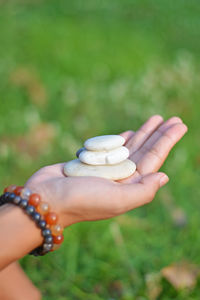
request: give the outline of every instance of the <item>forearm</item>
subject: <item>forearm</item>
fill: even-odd
[[[9,300],[39,300],[41,299],[41,295],[39,291],[32,283],[23,271],[18,263],[15,262],[6,267],[5,269],[0,272],[0,299]]]
[[[43,239],[42,238],[40,229],[36,227],[35,223],[31,220],[29,216],[24,213],[22,209],[13,205],[8,204],[0,208],[0,238],[1,242],[0,251],[0,270],[1,270],[13,262],[24,256],[32,250],[42,244]]]

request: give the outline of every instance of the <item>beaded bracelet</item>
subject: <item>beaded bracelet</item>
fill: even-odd
[[[28,214],[31,218],[41,230],[42,235],[44,239],[43,244],[30,252],[29,254],[36,256],[41,256],[51,251],[57,250],[60,246],[64,239],[63,232],[63,228],[61,225],[57,224],[58,218],[57,214],[53,212],[50,212],[50,207],[48,203],[41,201],[41,198],[39,194],[33,193],[27,188],[22,187],[24,186],[18,186],[12,185],[4,189],[4,194],[0,196],[0,206],[9,203],[16,205],[22,208],[26,214]]]

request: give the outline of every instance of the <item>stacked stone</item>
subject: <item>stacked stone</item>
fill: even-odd
[[[130,176],[135,172],[136,168],[135,163],[128,159],[129,155],[129,150],[124,146],[125,140],[122,136],[116,135],[105,135],[91,138],[85,141],[84,147],[78,150],[76,154],[78,158],[74,160],[67,162],[64,167],[64,172],[66,176],[92,176],[101,177],[113,180],[118,180],[126,178]]]

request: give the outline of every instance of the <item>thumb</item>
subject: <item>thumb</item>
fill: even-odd
[[[169,180],[169,178],[165,173],[161,172],[156,172],[158,173],[147,174],[149,175],[142,176],[139,183],[140,183],[146,186],[147,186],[151,187],[149,188],[155,190],[155,192],[160,188],[166,184]]]
[[[140,177],[137,183],[125,184],[124,184],[120,187],[122,188],[123,200],[124,212],[135,208],[141,206],[150,202],[154,199],[156,192],[169,181],[169,180],[168,176],[164,173],[160,172],[159,173],[155,173],[146,175]]]

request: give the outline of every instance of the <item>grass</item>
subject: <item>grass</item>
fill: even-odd
[[[199,20],[200,7],[197,0],[183,1],[120,0],[112,1],[63,1],[37,1],[7,1],[0,4],[0,136],[0,164],[1,188],[10,183],[22,184],[35,171],[44,165],[72,159],[76,150],[87,137],[103,134],[116,133],[129,129],[137,129],[150,115],[160,113],[166,118],[175,115],[181,116],[189,127],[188,134],[171,153],[163,169],[171,179],[170,184],[159,192],[153,203],[122,216],[111,220],[92,223],[77,224],[66,230],[64,246],[57,252],[40,259],[29,257],[22,258],[21,263],[29,276],[42,291],[45,299],[101,300],[188,299],[199,299],[200,282],[191,290],[176,290],[163,278],[160,283],[162,290],[159,297],[153,296],[147,279],[159,274],[162,269],[174,262],[188,261],[199,266],[200,252],[199,186],[200,142],[199,135],[200,87],[199,57],[200,59]],[[158,289],[158,283],[153,279],[153,286]],[[181,211],[182,221],[178,217]]]

